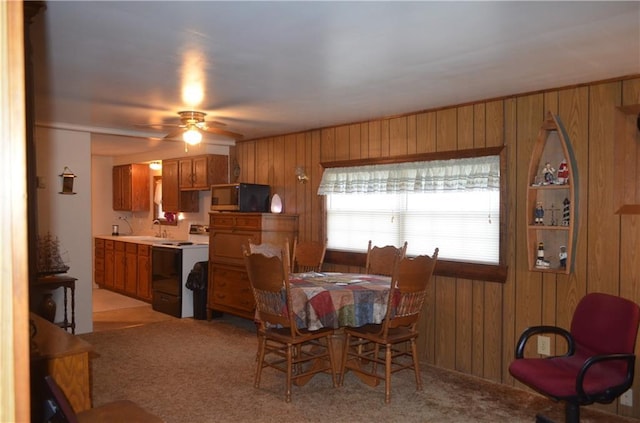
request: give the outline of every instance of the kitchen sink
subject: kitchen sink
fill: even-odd
[[[194,243],[190,241],[186,240],[159,240],[156,238],[155,242],[154,240],[155,245],[163,246],[162,245],[172,246],[193,245]]]
[[[131,235],[121,235],[117,237],[122,240],[125,241],[129,241],[127,240],[134,241],[135,241],[157,242],[162,240],[162,238],[152,236],[144,235],[139,236]]]

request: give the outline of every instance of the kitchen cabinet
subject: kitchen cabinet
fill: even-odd
[[[529,270],[533,271],[570,274],[573,269],[577,233],[575,229],[578,217],[578,188],[579,176],[574,153],[567,133],[559,116],[553,115],[549,111],[539,131],[537,140],[531,155],[527,192],[527,237]]]
[[[254,243],[269,243],[282,245],[288,239],[291,248],[298,231],[298,215],[262,213],[217,212],[210,212],[209,270],[209,278],[207,302],[208,316],[215,310],[240,316],[249,319],[254,319],[255,303],[246,271],[242,251],[242,245],[248,245],[249,239]]]
[[[120,211],[149,211],[150,207],[150,178],[148,165],[144,164],[130,164],[124,165],[114,166],[112,170],[113,190],[113,210]]]
[[[94,258],[95,274],[103,273],[103,278],[95,277],[95,282],[102,288],[112,290],[151,303],[151,246],[147,244],[141,244],[133,242],[116,241],[112,239],[95,238],[95,254]]]
[[[134,243],[125,243],[125,272],[124,289],[126,293],[132,296],[137,296],[137,288],[138,270],[137,266],[138,262],[138,253],[137,255],[138,244]]]
[[[223,155],[217,155],[211,154],[209,155],[199,156],[179,159],[179,188],[181,191],[198,190],[209,190],[211,185],[216,184],[228,183],[228,157]]]
[[[111,240],[105,240],[104,243],[105,247],[104,254],[104,288],[110,289],[114,289],[114,274],[115,252],[114,248],[115,246],[115,241]]]
[[[100,286],[104,285],[105,276],[104,272],[105,268],[105,240],[96,238],[94,241],[94,283]]]
[[[199,212],[198,191],[180,191],[180,174],[179,170],[180,166],[180,159],[170,159],[168,160],[163,160],[162,175],[162,208],[164,211],[177,212]]]
[[[152,298],[151,291],[151,260],[150,251],[151,247],[148,245],[138,244],[137,265],[137,296],[142,299],[150,302]]]
[[[120,241],[114,241],[114,283],[113,285],[114,289],[124,292],[125,284],[125,279],[126,275],[125,271],[126,267],[125,256],[125,243]]]

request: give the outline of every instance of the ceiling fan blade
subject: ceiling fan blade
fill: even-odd
[[[226,123],[219,121],[214,120],[212,121],[207,121],[203,123],[206,125],[211,125],[221,127],[226,127],[227,125]]]
[[[230,131],[225,130],[223,129],[212,127],[205,127],[207,128],[202,128],[203,131],[215,134],[222,135],[238,140],[243,138],[243,135]]]
[[[182,134],[185,130],[185,128],[181,127],[178,128],[168,133],[164,138],[176,138],[182,135]]]

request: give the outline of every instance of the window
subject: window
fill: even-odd
[[[435,247],[439,247],[439,258],[459,261],[499,265],[500,259],[500,155],[480,157],[352,167],[326,168],[318,193],[326,195],[328,248],[338,250],[365,251],[369,238],[377,245],[401,245],[404,241],[408,242],[407,255],[431,254]]]
[[[162,210],[162,176],[154,176],[154,184],[153,201],[154,207],[153,216],[153,220],[159,220],[163,225],[176,226],[177,224],[177,219],[174,213],[168,213]]]

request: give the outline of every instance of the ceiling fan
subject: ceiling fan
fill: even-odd
[[[168,139],[173,139],[180,136],[184,142],[190,145],[194,145],[199,144],[202,140],[202,136],[204,132],[226,136],[236,140],[242,139],[244,135],[220,128],[227,125],[218,121],[205,121],[206,113],[192,110],[178,112],[180,119],[180,124],[152,124],[143,126],[176,127],[163,138]]]

